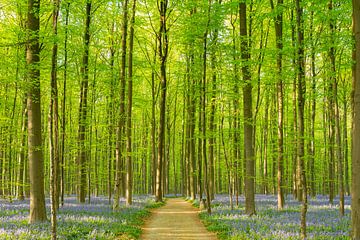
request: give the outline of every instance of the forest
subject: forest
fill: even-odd
[[[220,239],[360,239],[360,147],[360,77],[360,0],[53,0],[0,0],[0,239],[141,239],[142,226],[156,209],[160,209],[172,198],[182,198],[202,210],[199,216],[204,225]]]

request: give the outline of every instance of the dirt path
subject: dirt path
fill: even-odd
[[[199,211],[190,204],[182,199],[175,199],[168,199],[167,204],[160,208],[156,209],[152,212],[152,216],[147,220],[143,228],[143,233],[140,239],[145,240],[159,240],[164,239],[171,240],[175,239],[180,240],[178,239],[211,240],[216,240],[216,234],[208,232],[200,220],[198,216]]]

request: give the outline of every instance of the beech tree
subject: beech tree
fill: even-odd
[[[43,154],[42,131],[41,105],[40,82],[40,45],[39,41],[40,21],[40,0],[28,0],[28,9],[27,32],[28,38],[26,54],[27,69],[28,89],[27,105],[28,111],[28,144],[30,187],[30,212],[29,223],[35,223],[47,221],[45,204],[44,181],[44,163]]]
[[[301,197],[302,201],[301,218],[301,238],[306,240],[306,225],[307,203],[307,187],[305,169],[305,158],[304,143],[305,133],[304,118],[305,96],[306,91],[305,72],[305,66],[304,43],[304,30],[303,9],[301,0],[296,0],[296,11],[297,39],[298,44],[297,51],[297,64],[298,68],[297,79],[297,87],[298,91],[297,94],[298,116],[297,150],[298,171],[300,172],[300,189],[297,190],[302,193]]]
[[[240,36],[241,54],[241,58],[244,62],[243,63],[242,70],[244,85],[243,89],[244,121],[244,138],[245,164],[246,165],[245,172],[245,210],[246,214],[250,215],[256,214],[255,205],[255,164],[254,153],[253,118],[252,107],[253,109],[252,100],[252,85],[250,71],[249,72],[250,55],[249,42],[247,26],[247,6],[245,2],[241,2],[239,6],[240,14],[239,12],[240,20]]]
[[[52,239],[57,239],[57,235],[56,231],[57,221],[56,217],[57,213],[57,209],[59,206],[59,179],[58,181],[59,173],[59,135],[58,112],[58,98],[57,75],[57,64],[58,46],[57,42],[58,26],[59,4],[60,4],[58,0],[54,0],[53,3],[52,24],[54,41],[52,49],[51,74],[51,95],[49,115],[49,143],[50,169],[50,175],[51,213]]]
[[[123,171],[124,149],[124,141],[123,141],[125,122],[125,100],[126,94],[125,96],[126,80],[126,60],[127,48],[128,14],[128,0],[125,0],[123,4],[122,35],[121,46],[121,58],[120,81],[120,96],[119,113],[119,117],[118,124],[116,130],[116,161],[115,184],[115,195],[113,207],[116,210],[119,206],[119,199],[121,194],[121,190],[123,190],[124,183],[122,169]]]
[[[155,195],[156,201],[163,201],[163,189],[162,185],[163,181],[163,166],[164,152],[165,124],[166,102],[167,85],[166,66],[169,48],[169,38],[168,33],[167,20],[168,0],[158,0],[158,8],[160,16],[160,26],[159,30],[157,34],[158,46],[158,53],[160,64],[160,113],[159,111],[160,117],[158,135],[157,165],[156,176],[156,188]]]
[[[127,176],[126,180],[127,184],[126,191],[126,203],[131,206],[132,202],[133,182],[132,157],[132,109],[133,105],[132,104],[133,78],[133,56],[134,34],[135,15],[136,5],[136,0],[133,0],[132,11],[132,15],[130,23],[131,23],[130,28],[129,44],[128,75],[128,91],[127,114],[127,125],[126,129],[127,141],[126,147],[127,155]]]
[[[92,4],[91,0],[87,0],[86,4],[85,27],[83,41],[84,39],[84,50],[82,58],[81,75],[82,78],[81,83],[80,95],[79,116],[78,141],[79,146],[78,149],[79,178],[79,183],[78,196],[79,202],[84,203],[86,198],[87,168],[88,164],[87,159],[87,154],[85,142],[87,130],[88,93],[89,81],[89,58],[90,36],[90,31]]]
[[[353,58],[354,62],[353,67],[353,114],[352,139],[352,183],[351,187],[352,205],[351,204],[352,210],[351,216],[352,218],[352,239],[356,240],[360,239],[360,174],[360,150],[358,147],[360,143],[360,76],[360,2],[356,0],[352,0],[353,6],[353,33],[355,41],[355,47],[353,51]]]
[[[283,122],[284,118],[283,116],[284,112],[283,107],[284,95],[283,91],[282,68],[282,63],[283,39],[282,41],[283,35],[283,12],[282,14],[283,0],[278,0],[276,8],[279,12],[274,19],[276,39],[276,46],[278,51],[277,56],[277,77],[278,79],[276,84],[277,86],[277,90],[278,124],[278,128],[277,132],[278,138],[278,150],[277,173],[277,187],[278,205],[278,209],[282,209],[284,206],[284,202],[283,169],[284,150],[283,129]],[[271,7],[273,11],[275,8],[273,1],[271,0]]]

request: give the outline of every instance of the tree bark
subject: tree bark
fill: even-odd
[[[168,54],[169,41],[168,38],[167,17],[168,0],[158,0],[159,11],[160,17],[160,28],[157,34],[158,44],[158,52],[160,63],[160,117],[158,135],[158,146],[157,161],[156,182],[155,201],[159,202],[163,201],[163,191],[162,187],[163,183],[163,171],[164,151],[165,129],[166,102],[167,84],[166,65]]]
[[[87,106],[88,108],[87,99],[88,92],[89,72],[89,67],[88,69],[89,61],[90,32],[91,16],[91,9],[92,5],[91,0],[87,0],[86,5],[86,18],[85,22],[84,43],[84,50],[82,62],[81,72],[82,76],[81,87],[80,99],[79,112],[79,118],[78,141],[79,147],[78,152],[79,178],[78,199],[80,203],[85,203],[87,180],[86,182],[87,172],[87,156],[85,146],[86,137],[87,133]]]
[[[340,216],[344,216],[344,193],[343,170],[343,157],[341,141],[340,116],[339,112],[338,95],[338,80],[336,74],[336,65],[335,58],[336,54],[335,47],[335,20],[330,16],[330,42],[331,46],[329,52],[331,65],[331,69],[330,73],[331,75],[330,79],[331,79],[330,83],[332,84],[331,89],[332,89],[331,93],[332,103],[333,105],[332,112],[334,124],[334,135],[335,139],[334,144],[334,155],[338,163],[339,197],[340,198],[339,205],[339,210]],[[329,15],[333,16],[333,2],[334,1],[330,0],[328,7],[329,7]],[[335,183],[335,176],[334,181]]]
[[[132,100],[133,82],[132,84],[133,78],[133,58],[134,32],[135,16],[136,4],[136,0],[133,0],[132,13],[130,24],[129,47],[128,70],[128,85],[127,120],[127,126],[126,128],[127,142],[126,146],[127,150],[127,160],[126,167],[127,165],[126,188],[126,204],[131,206],[132,202],[133,181],[132,162]]]
[[[18,159],[19,166],[18,175],[18,180],[17,199],[20,200],[24,200],[25,198],[24,192],[25,178],[25,171],[24,173],[25,167],[25,162],[26,155],[25,157],[26,139],[27,135],[26,134],[28,121],[27,118],[27,108],[26,99],[24,99],[23,102],[22,117],[21,138],[21,143]],[[0,175],[1,173],[1,163],[0,165]],[[1,153],[1,148],[0,150],[0,155]],[[1,175],[0,178],[1,180]],[[0,185],[1,187],[1,182]]]
[[[245,160],[246,167],[245,172],[245,213],[250,216],[256,214],[255,205],[255,168],[254,149],[253,142],[254,144],[253,127],[252,89],[251,77],[249,67],[250,58],[247,28],[247,16],[246,3],[242,2],[240,4],[240,38],[241,54],[241,58],[244,62],[242,68],[243,79],[244,83],[243,92],[244,116],[244,138]]]
[[[343,104],[343,136],[344,142],[343,140],[344,148],[344,172],[346,195],[350,196],[350,188],[349,169],[349,162],[348,157],[349,153],[348,144],[348,119],[347,121],[348,115],[348,98],[345,97]]]
[[[115,182],[115,194],[114,198],[113,209],[119,209],[119,199],[120,199],[123,175],[122,170],[122,163],[124,158],[123,153],[123,138],[125,122],[125,99],[126,77],[126,61],[127,45],[128,11],[128,4],[129,0],[123,0],[123,14],[122,25],[121,58],[120,81],[120,108],[118,124],[116,131],[116,159]]]
[[[315,131],[316,109],[316,93],[317,95],[316,88],[316,68],[315,61],[316,63],[315,52],[315,47],[316,47],[314,43],[313,34],[314,29],[313,26],[313,19],[314,11],[311,11],[310,20],[310,35],[309,39],[311,43],[311,81],[312,79],[311,88],[311,95],[312,93],[311,102],[311,109],[310,132],[310,139],[308,149],[309,155],[310,185],[310,193],[312,197],[316,197],[315,176]]]
[[[353,104],[353,114],[352,137],[352,178],[351,193],[352,203],[351,207],[352,227],[352,240],[360,240],[360,147],[359,149],[360,141],[360,1],[356,0],[353,0],[353,33],[355,41],[355,47],[353,50],[353,59],[354,63],[353,68],[353,84],[352,88]]]
[[[274,16],[276,38],[277,56],[277,102],[278,110],[277,108],[278,121],[277,132],[278,140],[278,144],[277,175],[277,190],[278,208],[279,210],[283,209],[285,201],[284,198],[283,172],[283,155],[284,157],[283,122],[284,109],[283,105],[284,99],[282,73],[282,62],[283,40],[282,42],[283,34],[283,15],[282,11],[283,5],[283,0],[278,0],[276,7],[279,12],[275,18]],[[274,4],[272,0],[271,0],[271,6],[273,10],[275,9]]]
[[[241,173],[242,167],[238,170],[238,166],[242,166],[241,160],[240,147],[240,107],[239,100],[236,96],[233,100],[234,115],[234,119],[233,128],[234,128],[233,141],[234,146],[233,155],[235,167],[235,177],[237,182],[236,195],[236,202],[238,206],[238,196],[241,191],[242,187],[242,183],[241,179],[243,174]],[[233,72],[234,80],[234,88],[233,86],[234,95],[237,96],[239,95],[239,85],[238,62],[239,59],[238,54],[236,36],[236,25],[235,27],[236,16],[234,20],[233,15],[231,20],[232,30],[232,41],[234,68]],[[219,169],[220,172],[220,166]]]
[[[301,0],[296,0],[297,21],[298,41],[298,53],[297,57],[298,73],[298,94],[297,98],[298,102],[298,125],[297,144],[297,148],[298,166],[300,173],[300,182],[302,197],[301,220],[301,238],[306,240],[306,224],[307,202],[307,189],[305,169],[304,142],[305,135],[304,122],[304,117],[305,95],[306,91],[305,72],[305,66],[304,43],[304,29],[303,10]]]
[[[66,2],[65,24],[65,30],[64,51],[64,66],[63,85],[63,89],[62,110],[62,131],[61,135],[62,139],[61,146],[61,151],[60,178],[60,196],[61,194],[60,200],[62,207],[64,203],[65,185],[65,152],[66,120],[66,115],[65,117],[66,109],[66,93],[67,87],[66,89],[67,79],[67,73],[68,53],[67,48],[68,38],[68,34],[69,14],[70,2]]]
[[[40,0],[28,0],[28,38],[26,59],[28,72],[27,73],[27,78],[29,83],[27,103],[28,113],[28,143],[29,165],[30,189],[30,213],[29,222],[32,223],[42,222],[47,221],[45,204],[44,183],[44,162],[43,155],[42,132],[41,110],[40,77],[40,49],[39,42],[40,18],[39,14],[40,10]]]
[[[51,211],[51,239],[56,240],[57,238],[57,210],[59,206],[59,179],[59,143],[58,104],[58,99],[57,76],[57,62],[58,46],[57,42],[58,26],[59,4],[60,4],[59,0],[53,0],[52,25],[53,34],[54,40],[52,50],[51,73],[51,96],[50,100],[49,123],[49,135],[50,169],[50,189]]]

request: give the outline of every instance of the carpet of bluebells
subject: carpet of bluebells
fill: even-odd
[[[219,239],[300,239],[300,211],[301,207],[299,202],[295,200],[290,196],[286,198],[286,205],[283,211],[277,211],[277,200],[276,196],[268,195],[256,195],[256,208],[257,214],[250,217],[244,214],[244,197],[239,197],[239,207],[234,206],[234,210],[230,210],[229,199],[228,195],[217,195],[213,203],[212,215],[208,215],[204,212],[199,214],[209,230],[218,232]],[[339,200],[335,199],[333,205],[330,205],[327,196],[319,196],[309,200],[307,219],[307,227],[308,239],[350,239],[350,197],[345,197],[345,217],[339,217]]]
[[[158,205],[148,196],[134,197],[134,204],[130,207],[125,207],[124,199],[121,200],[121,208],[117,211],[113,211],[111,205],[109,205],[107,198],[101,197],[92,198],[91,203],[79,204],[75,197],[69,197],[65,199],[64,206],[59,208],[58,217],[58,239],[116,239],[137,239],[141,233],[141,226],[144,220],[150,213],[149,209]],[[29,207],[29,200],[19,201],[14,200],[11,204],[8,200],[0,199],[0,239],[33,240],[50,239],[50,222],[32,225],[28,224]],[[48,219],[50,219],[49,201],[47,199],[47,207]]]

